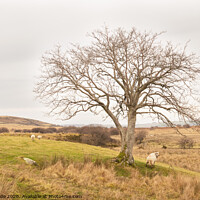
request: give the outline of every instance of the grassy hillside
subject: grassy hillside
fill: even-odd
[[[117,152],[104,148],[89,145],[78,143],[67,142],[50,140],[44,140],[46,139],[32,141],[29,137],[18,137],[4,136],[0,136],[0,164],[6,164],[17,163],[18,161],[17,157],[19,156],[28,157],[33,159],[39,163],[40,161],[47,160],[51,157],[56,155],[65,157],[67,159],[75,161],[83,161],[84,156],[90,156],[94,158],[100,158],[104,160],[113,157],[117,155]]]
[[[78,162],[79,161],[83,161],[85,157],[89,157],[93,160],[100,159],[105,161],[114,157],[118,155],[118,152],[110,149],[89,145],[85,144],[69,142],[46,140],[45,139],[32,141],[29,137],[22,137],[0,136],[0,164],[14,164],[19,163],[18,156],[28,157],[34,160],[39,164],[53,157],[58,156],[66,158],[66,159]],[[170,166],[166,164],[162,163],[157,163],[154,171],[159,170],[165,173],[170,170]],[[172,171],[173,170],[196,175],[200,177],[200,173],[191,171],[192,170],[186,170],[181,168],[173,167]],[[140,171],[145,165],[145,159],[140,158],[136,157],[136,165]]]
[[[13,126],[14,124],[20,126],[20,125],[27,126],[51,126],[53,125],[45,122],[42,122],[38,120],[29,119],[25,118],[18,117],[8,116],[0,116],[0,125],[3,126],[11,125]]]
[[[145,167],[145,160],[138,158],[136,160],[136,167],[132,168],[111,163],[110,159],[117,155],[118,151],[83,144],[50,140],[39,140],[31,141],[29,137],[0,136],[0,195],[5,195],[14,194],[19,199],[24,195],[38,195],[41,200],[43,195],[60,195],[60,199],[64,199],[64,195],[76,195],[77,199],[81,199],[77,197],[84,199],[141,199],[187,199],[188,197],[195,200],[200,198],[200,186],[199,173],[179,168],[172,169],[168,165],[161,163],[157,164],[155,168],[151,169]],[[39,166],[30,166],[25,164],[18,156],[29,157],[37,162]],[[51,196],[48,199],[56,199]]]

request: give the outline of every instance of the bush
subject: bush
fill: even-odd
[[[0,133],[8,133],[9,131],[7,128],[3,127],[1,128],[0,129]]]
[[[57,129],[52,127],[50,128],[46,128],[45,132],[46,130],[46,133],[56,133],[57,131]]]
[[[60,133],[79,133],[78,129],[80,129],[74,126],[70,126],[68,127],[63,127],[58,129],[57,132]]]
[[[141,144],[144,140],[146,138],[147,132],[143,130],[141,131],[139,131],[135,136],[135,140],[136,144]]]
[[[25,133],[31,133],[33,131],[30,129],[23,129],[22,132]]]
[[[50,128],[35,128],[31,129],[31,132],[34,133],[53,133],[57,132],[57,129],[52,127]]]
[[[108,134],[106,133],[100,133],[96,134],[89,134],[81,135],[81,142],[84,143],[97,146],[106,146],[106,144],[112,141],[112,140]]]
[[[81,140],[80,135],[65,135],[61,136],[60,133],[58,137],[56,137],[57,142],[58,141],[66,141],[75,142],[79,142],[80,144]]]
[[[101,127],[91,127],[87,126],[82,128],[80,132],[84,135],[81,136],[81,142],[92,145],[99,146],[105,146],[109,143],[116,141],[111,138],[110,137],[110,133],[109,133],[107,128]]]
[[[184,137],[180,139],[179,144],[180,148],[184,148],[182,149],[188,148],[192,148],[194,146],[194,142],[193,139],[185,137]]]
[[[190,125],[188,124],[183,125],[184,128],[190,128]]]
[[[43,128],[32,128],[31,132],[34,133],[46,133],[46,130]]]
[[[95,134],[104,133],[102,132],[107,133],[108,133],[108,128],[103,127],[99,126],[94,126],[96,127],[92,126],[85,126],[80,128],[79,128],[78,132],[81,134]]]
[[[15,129],[14,132],[17,133],[21,133],[23,131],[20,129]]]
[[[119,135],[119,130],[118,132],[117,128],[110,128],[109,133],[110,131],[110,135]]]
[[[95,128],[99,129],[97,127],[85,126],[84,127],[80,127],[79,129],[79,133],[82,134],[91,134],[92,133],[92,129],[97,129]]]
[[[181,127],[183,126],[180,124],[175,125],[180,128]]]

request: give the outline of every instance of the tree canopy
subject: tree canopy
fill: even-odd
[[[105,27],[104,29],[95,31],[90,34],[91,43],[85,46],[77,45],[73,45],[65,51],[59,46],[43,56],[42,60],[43,70],[37,86],[35,90],[39,98],[51,108],[51,114],[55,114],[68,119],[83,111],[90,111],[95,114],[104,111],[113,121],[120,132],[122,141],[132,141],[135,127],[136,116],[141,115],[149,114],[156,117],[169,125],[174,125],[168,113],[174,113],[182,119],[186,121],[199,121],[199,113],[198,94],[195,90],[195,81],[199,79],[200,72],[199,59],[196,55],[187,53],[187,44],[181,48],[180,46],[175,46],[170,42],[162,42],[158,40],[161,33],[143,32],[137,31],[134,27],[129,31],[119,28],[112,31]],[[121,118],[127,119],[128,124],[127,133],[124,132],[120,123]]]

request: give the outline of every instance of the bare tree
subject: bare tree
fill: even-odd
[[[176,113],[185,120],[197,121],[195,95],[192,83],[199,77],[200,71],[198,58],[193,54],[187,54],[186,49],[187,44],[182,48],[173,45],[169,42],[162,44],[158,39],[161,34],[146,32],[140,32],[133,28],[128,32],[120,28],[111,32],[106,26],[104,29],[95,31],[90,34],[91,42],[88,46],[73,45],[64,52],[59,46],[54,50],[44,55],[42,61],[42,74],[36,87],[35,90],[39,98],[51,108],[51,114],[58,115],[65,119],[70,119],[78,113],[84,111],[90,111],[95,114],[103,111],[111,118],[119,131],[121,138],[121,151],[118,157],[118,161],[124,161],[130,164],[134,163],[132,152],[134,140],[136,117],[139,115],[149,114],[156,117],[169,125],[173,126],[169,113]],[[127,119],[127,129],[125,132],[120,122],[122,118]]]

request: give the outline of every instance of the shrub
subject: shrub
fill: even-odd
[[[33,131],[30,129],[23,129],[22,132],[25,133],[31,133]]]
[[[106,144],[112,140],[107,134],[103,133],[98,133],[100,134],[89,134],[81,135],[81,142],[84,143],[97,146],[106,146]]]
[[[110,131],[110,135],[119,135],[119,130],[118,132],[117,128],[110,128],[109,133]]]
[[[184,128],[190,128],[190,125],[188,124],[183,125]]]
[[[81,140],[80,135],[66,135],[62,136],[60,134],[57,138],[56,136],[56,140],[59,141],[66,141],[75,142],[79,142],[80,144]]]
[[[1,128],[0,129],[0,133],[8,133],[9,131],[7,128],[3,127]]]
[[[194,142],[191,138],[185,137],[184,137],[180,139],[179,144],[180,148],[184,148],[182,149],[188,148],[192,148],[194,146]]]
[[[141,144],[144,140],[146,138],[147,132],[143,130],[141,131],[139,131],[135,136],[135,140],[136,144]]]
[[[21,133],[23,131],[20,129],[15,129],[14,132],[17,133]]]
[[[48,128],[35,128],[31,129],[30,133],[31,132],[36,133],[53,133],[57,132],[57,129],[52,127]],[[26,128],[25,130],[27,131]]]
[[[181,127],[183,126],[180,124],[175,125],[180,128]]]
[[[46,130],[43,128],[32,128],[31,132],[36,133],[46,133]]]
[[[83,129],[81,131],[82,134],[81,139],[82,142],[87,144],[99,146],[106,146],[108,142],[109,143],[110,143],[114,141],[111,137],[110,139],[110,133],[109,135],[108,129],[107,129],[103,127],[92,127],[86,126],[88,127],[83,127]]]
[[[74,126],[69,126],[67,127],[63,127],[58,129],[57,132],[60,133],[79,133],[78,129],[80,129]]]
[[[79,133],[82,134],[91,134],[92,132],[93,127],[94,129],[98,127],[84,126],[84,127],[80,127],[79,129]]]
[[[102,133],[105,132],[103,133],[108,133],[108,129],[104,127],[98,126],[86,126],[79,128],[79,133],[82,134],[97,134]]]
[[[52,127],[48,128],[46,128],[45,132],[48,133],[56,133],[57,131],[57,129]]]

